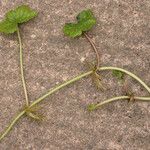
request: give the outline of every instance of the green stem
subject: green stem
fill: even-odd
[[[109,103],[114,102],[120,100],[125,100],[130,99],[130,96],[118,96],[120,97],[116,97],[108,99],[103,102],[96,104],[90,104],[89,106],[89,110],[92,111],[100,107]],[[134,97],[135,100],[144,101],[150,101],[150,97]]]
[[[94,71],[90,71],[85,73],[84,73],[80,75],[79,75],[72,79],[67,81],[60,85],[56,86],[56,87],[51,89],[45,94],[33,102],[27,107],[32,107],[44,100],[45,98],[61,89],[62,88],[71,84],[83,78],[92,74],[93,72]],[[141,83],[142,86],[145,87],[150,94],[150,88],[138,77],[132,73],[126,70],[120,68],[114,67],[102,67],[98,69],[99,71],[110,70],[116,70],[121,71],[127,74],[136,80],[140,83]],[[14,125],[19,119],[20,118],[25,114],[25,110],[21,112],[20,112],[4,132],[0,137],[0,141],[7,135]],[[126,96],[124,97],[120,96],[122,97],[113,98],[113,100],[112,99],[106,102],[103,102],[103,106],[105,103],[109,103],[109,102],[117,100],[122,99],[127,99],[130,97]],[[147,99],[149,102],[150,98],[150,97],[134,97],[137,99],[146,101]]]
[[[24,74],[23,63],[23,53],[22,46],[22,42],[20,34],[19,28],[18,26],[17,31],[18,38],[20,50],[20,65],[21,75],[22,83],[24,91],[25,99],[26,101],[26,105],[29,106],[29,102],[28,97],[26,85]]]
[[[20,112],[18,115],[17,115],[6,129],[4,133],[0,135],[0,141],[7,135],[16,123],[25,113],[25,111]]]
[[[83,74],[79,75],[76,77],[63,83],[64,84],[59,85],[54,88],[49,90],[49,92],[48,92],[44,95],[39,98],[33,102],[31,104],[29,107],[33,107],[35,105],[39,103],[44,99],[50,95],[54,93],[60,89],[75,82],[76,81],[77,81],[91,74],[92,74],[93,71],[88,71],[90,72],[87,72]]]
[[[130,76],[139,82],[150,94],[150,88],[138,77],[134,74],[124,69],[116,67],[102,67],[98,69],[99,71],[108,70],[117,70],[122,72]]]
[[[89,75],[92,74],[93,71],[88,71],[90,72],[87,72],[83,74],[79,75],[76,77],[68,81],[67,81],[64,83],[55,87],[55,88],[49,90],[49,92],[48,92],[44,95],[39,98],[32,103],[31,103],[30,107],[31,107],[37,104],[50,95],[62,88],[78,80],[80,80],[80,79]],[[144,87],[145,87],[145,88],[150,94],[150,88],[138,77],[134,74],[126,70],[116,67],[102,67],[98,68],[99,71],[110,70],[116,70],[121,71],[127,74],[136,80]]]

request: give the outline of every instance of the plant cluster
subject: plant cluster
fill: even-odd
[[[63,28],[63,30],[64,34],[72,38],[74,38],[78,37],[82,35],[86,38],[91,45],[96,55],[96,63],[94,64],[90,64],[90,70],[75,77],[59,85],[48,90],[48,92],[37,99],[31,103],[30,103],[26,86],[26,81],[24,75],[23,56],[22,41],[20,31],[20,24],[21,24],[28,21],[37,16],[37,12],[26,5],[21,5],[15,9],[10,11],[6,13],[5,18],[0,23],[0,32],[7,34],[12,34],[17,33],[18,40],[20,52],[20,70],[22,83],[22,87],[24,92],[24,96],[26,104],[24,108],[20,111],[10,124],[4,131],[0,136],[0,141],[7,135],[19,119],[24,116],[27,116],[35,120],[41,120],[44,118],[38,113],[39,108],[37,104],[38,104],[42,101],[47,97],[59,90],[83,78],[88,76],[92,76],[94,82],[97,88],[104,89],[101,83],[101,79],[100,72],[103,71],[112,71],[112,74],[120,80],[123,80],[125,74],[128,75],[134,79],[138,82],[150,93],[150,89],[147,84],[146,84],[138,77],[134,74],[126,70],[121,68],[108,66],[106,67],[100,67],[100,57],[97,49],[94,43],[87,33],[96,23],[96,19],[93,14],[91,10],[85,10],[78,14],[76,18],[77,18],[77,22],[75,23],[66,23]],[[115,97],[99,103],[94,104],[89,104],[88,106],[88,110],[91,111],[101,107],[101,106],[115,101],[122,100],[130,100],[150,101],[150,97],[142,97],[136,96],[132,93],[133,94],[126,94],[122,96]]]

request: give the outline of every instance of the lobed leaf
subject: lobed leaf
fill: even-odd
[[[89,10],[85,10],[78,14],[78,16],[76,17],[80,26],[80,29],[83,31],[87,31],[91,29],[96,23],[96,20],[91,10],[87,9]]]
[[[124,73],[120,71],[116,70],[114,70],[112,71],[113,77],[114,75],[117,79],[122,80],[124,79]]]
[[[7,33],[7,34],[11,33],[15,33],[13,32],[17,31],[18,24],[26,22],[30,20],[36,16],[37,16],[37,12],[31,9],[29,6],[25,5],[22,5],[13,10],[10,10],[10,11],[6,13],[5,18],[4,20],[0,22],[0,32]]]
[[[76,23],[69,23],[65,24],[64,28],[63,29],[64,34],[70,37],[74,37],[72,38],[82,35],[82,33],[89,30],[96,24],[96,20],[91,10],[87,9],[89,10],[85,10],[78,14],[77,17],[76,16],[78,22]]]
[[[82,30],[81,32],[80,28],[78,24],[69,23],[66,23],[63,29],[64,34],[68,36],[73,37],[73,38],[81,35],[82,34]]]
[[[9,21],[17,24],[19,23],[23,23],[28,21],[33,18],[37,16],[37,12],[31,9],[29,6],[25,5],[22,5],[18,7],[14,10],[12,10],[7,13],[6,12],[6,17]]]
[[[0,32],[7,33],[5,34],[14,33],[15,32],[17,28],[17,24],[12,23],[7,20],[4,20],[0,22]]]

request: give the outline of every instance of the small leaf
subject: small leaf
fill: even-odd
[[[124,79],[124,73],[120,71],[116,70],[114,70],[112,71],[113,77],[114,75],[117,79],[122,80]]]
[[[88,106],[88,110],[91,111],[95,110],[96,109],[96,105],[94,104],[89,104]]]
[[[0,23],[0,32],[7,33],[5,34],[13,33],[17,31],[18,24],[23,23],[28,21],[36,16],[37,16],[37,12],[31,9],[29,8],[31,7],[24,5],[22,5],[18,7],[17,8],[6,13],[4,20],[3,19]]]
[[[15,32],[17,28],[17,24],[12,23],[7,20],[4,20],[0,22],[0,32],[7,33],[5,34],[14,33]]]
[[[37,16],[37,12],[31,9],[29,6],[25,5],[22,5],[20,6],[15,9],[10,11],[6,14],[6,18],[11,22],[18,24],[19,23],[23,23],[28,21],[33,18]]]
[[[91,10],[85,10],[83,11],[76,17],[78,22],[76,23],[69,23],[65,24],[65,25],[63,29],[64,34],[70,37],[77,37],[81,35],[82,35],[83,32],[86,31],[90,30],[96,23],[96,20]]]
[[[96,23],[96,20],[91,10],[85,10],[80,13],[79,14],[77,17],[78,22],[80,26],[80,29],[83,31],[87,31],[91,29]]]
[[[63,29],[64,34],[70,36],[68,37],[73,37],[73,38],[81,35],[82,33],[82,31],[80,29],[78,24],[68,23],[66,24],[65,25]]]

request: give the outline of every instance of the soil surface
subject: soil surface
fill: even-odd
[[[90,45],[84,37],[73,39],[64,36],[62,29],[65,23],[75,21],[75,16],[81,11],[85,9],[91,9],[94,13],[97,19],[97,24],[89,33],[93,41],[95,42],[101,57],[101,66],[117,66],[131,71],[143,79],[150,86],[150,0],[55,0],[33,0],[0,0],[0,19],[3,19],[5,13],[9,10],[21,4],[27,4],[39,12],[38,17],[20,27],[23,42],[25,75],[30,101],[33,101],[51,88],[88,70],[87,64],[84,60],[91,62],[95,60],[95,55]],[[129,103],[126,101],[119,101],[105,106],[91,113],[87,111],[87,105],[93,102],[101,102],[109,98],[116,96],[124,95],[123,84],[113,77],[111,71],[100,72],[102,78],[102,82],[106,89],[104,92],[96,89],[92,82],[90,77],[85,78],[61,90],[45,99],[39,106],[41,107],[40,111],[45,117],[44,122],[38,122],[26,117],[21,118],[8,135],[0,142],[0,150],[150,150],[150,103],[146,102],[141,102]],[[12,35],[5,35],[1,34],[0,37],[0,133],[5,129],[16,114],[24,107],[25,100],[20,76],[19,61],[19,49],[16,34]],[[125,77],[128,90],[132,90],[136,96],[148,96],[148,92],[135,81],[129,77]]]

